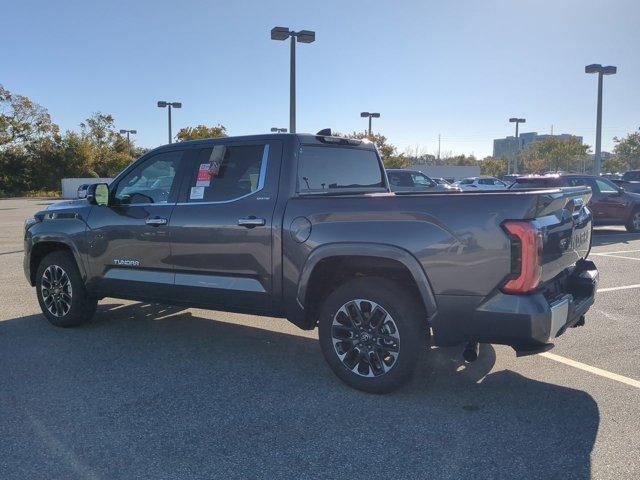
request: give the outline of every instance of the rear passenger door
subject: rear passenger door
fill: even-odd
[[[241,142],[221,141],[196,152],[185,175],[180,199],[172,215],[169,228],[172,241],[171,262],[175,270],[174,294],[178,300],[209,307],[251,312],[267,311],[271,308],[272,238],[273,214],[277,197],[282,145],[279,140]]]

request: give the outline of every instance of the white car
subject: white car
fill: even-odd
[[[496,190],[503,190],[507,189],[508,185],[495,177],[470,177],[459,181],[455,184],[464,191]]]

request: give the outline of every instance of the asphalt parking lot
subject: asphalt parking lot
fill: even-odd
[[[569,330],[550,353],[517,359],[508,347],[482,345],[480,360],[465,366],[457,349],[432,349],[424,358],[413,382],[398,393],[378,397],[352,390],[335,378],[323,360],[313,332],[303,332],[282,320],[104,299],[93,322],[76,329],[54,329],[40,314],[34,291],[22,274],[22,221],[49,202],[34,200],[0,200],[0,364],[0,479],[264,478],[559,478],[640,479],[640,236],[617,228],[597,228],[592,255],[601,272],[601,290],[584,327]]]

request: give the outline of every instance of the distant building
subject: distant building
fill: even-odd
[[[577,138],[582,143],[584,139],[580,136],[576,136],[569,134],[552,135],[548,134],[544,134],[540,135],[536,132],[526,132],[519,134],[518,140],[514,136],[510,136],[500,139],[494,139],[493,144],[493,158],[507,158],[510,162],[514,158],[518,151],[523,150],[535,142],[552,138],[563,139],[569,139],[573,137]]]

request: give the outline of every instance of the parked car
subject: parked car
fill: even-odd
[[[591,188],[593,194],[588,205],[593,213],[595,225],[624,225],[629,232],[640,232],[640,194],[627,191],[612,181],[604,178],[580,174],[564,174],[562,175],[535,176],[519,177],[511,188],[516,189],[523,189],[574,186],[587,186]]]
[[[472,177],[463,179],[455,184],[464,191],[493,190],[503,190],[507,189],[508,185],[502,181],[494,177]]]
[[[409,380],[420,355],[425,354],[431,335],[434,345],[465,345],[465,360],[476,359],[478,342],[511,345],[520,356],[547,350],[568,327],[584,323],[584,315],[594,301],[598,277],[596,266],[586,259],[591,243],[591,213],[584,207],[592,192],[587,188],[452,194],[437,193],[393,194],[380,157],[372,143],[320,134],[275,134],[188,141],[152,149],[128,167],[109,184],[90,185],[86,200],[51,206],[26,220],[24,234],[24,271],[50,324],[62,327],[78,326],[92,318],[99,298],[111,297],[286,318],[304,330],[319,328],[320,348],[332,371],[350,386],[372,392],[389,392]],[[151,192],[148,186],[164,176],[171,180]],[[574,205],[572,215],[564,215],[567,203]]]
[[[77,190],[77,194],[76,198],[81,199],[87,198],[86,197],[86,193],[88,188],[90,184],[83,184],[79,186]]]
[[[440,191],[445,192],[459,191],[459,189],[449,184],[444,185],[440,184],[421,172],[415,170],[397,169],[387,169],[387,174],[392,191],[397,192],[422,192],[427,191],[436,192]]]
[[[615,184],[621,187],[630,192],[636,193],[640,193],[640,170],[633,170],[624,173],[620,179],[611,179]]]
[[[448,179],[440,177],[441,178],[433,178],[431,179],[439,185],[452,190],[461,191],[461,189],[455,185],[453,179],[450,182]]]

